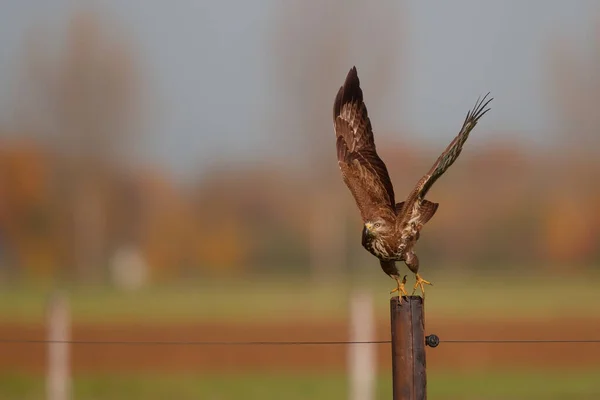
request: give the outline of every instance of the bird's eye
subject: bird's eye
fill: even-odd
[[[380,222],[376,222],[374,225],[375,228],[377,228],[381,227],[381,223]]]

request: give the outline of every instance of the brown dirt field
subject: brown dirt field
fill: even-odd
[[[75,372],[154,371],[184,372],[189,371],[252,371],[309,370],[314,371],[345,370],[347,345],[263,346],[126,345],[94,345],[78,344],[71,347],[72,367]],[[232,323],[148,325],[111,324],[107,325],[75,325],[72,333],[75,340],[132,341],[348,341],[348,328],[344,322],[305,321],[296,323],[274,324],[258,323],[253,325]],[[552,367],[581,368],[600,367],[600,344],[463,344],[441,343],[439,347],[427,350],[427,363],[429,368],[448,368],[468,370],[502,367]],[[600,319],[546,320],[438,320],[427,322],[426,333],[435,333],[442,339],[595,339],[600,338]],[[0,343],[0,371],[42,372],[46,363],[46,348],[44,344],[14,343]],[[44,325],[0,324],[0,339],[45,339]],[[389,344],[378,344],[378,364],[387,370],[391,365]],[[388,321],[382,321],[378,326],[378,340],[389,340]]]

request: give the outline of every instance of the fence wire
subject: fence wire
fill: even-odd
[[[90,340],[58,340],[24,339],[0,339],[0,344],[62,344],[85,345],[125,345],[146,346],[150,345],[203,346],[280,346],[303,345],[343,345],[366,344],[390,344],[392,340],[360,341],[112,341]],[[459,339],[440,339],[440,343],[455,344],[548,344],[556,343],[589,344],[597,343],[600,344],[600,339],[563,340],[559,339]]]

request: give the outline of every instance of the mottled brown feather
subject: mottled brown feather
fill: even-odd
[[[422,226],[430,220],[435,214],[439,206],[439,203],[435,203],[424,199],[421,203],[419,210],[420,215],[418,224]],[[409,210],[404,210],[403,208],[406,202],[400,202],[396,204],[396,213],[400,216],[404,215]]]
[[[494,98],[487,99],[489,93],[482,98],[478,99],[474,107],[468,112],[461,128],[458,134],[445,150],[438,158],[427,174],[422,178],[417,187],[417,194],[420,199],[423,199],[436,180],[454,163],[460,154],[465,143],[470,133],[477,124],[480,118],[490,110],[487,106]]]
[[[334,127],[337,138],[336,143],[337,148],[338,162],[344,181],[350,190],[360,211],[364,222],[382,214],[396,214],[393,206],[395,202],[393,187],[385,164],[377,154],[370,120],[363,99],[363,95],[355,66],[349,72],[343,86],[339,89],[334,102]]]
[[[435,214],[439,206],[439,203],[435,203],[427,200],[422,200],[420,207],[420,212],[419,225],[423,225],[429,221]]]
[[[404,201],[402,202],[396,203],[395,207],[396,211],[396,214],[400,215],[403,209],[405,203]]]
[[[494,98],[487,99],[489,93],[477,100],[475,106],[468,112],[461,128],[458,134],[447,147],[443,153],[438,158],[429,171],[419,181],[407,198],[403,209],[397,222],[397,226],[401,226],[412,217],[411,212],[416,202],[423,204],[425,196],[432,186],[437,180],[456,160],[462,151],[463,146],[472,130],[483,115],[490,110],[486,107]]]

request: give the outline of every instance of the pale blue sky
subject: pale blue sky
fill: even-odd
[[[280,102],[276,91],[263,89],[272,84],[274,50],[267,37],[272,30],[274,9],[286,3],[270,0],[209,2],[196,0],[162,1],[136,0],[87,1],[126,28],[138,48],[149,90],[156,98],[150,103],[158,112],[152,114],[150,132],[138,152],[147,158],[163,163],[177,173],[184,175],[231,156],[258,160],[267,152],[278,152],[271,140],[270,105]],[[470,0],[436,1],[406,0],[399,9],[406,24],[403,70],[398,72],[398,82],[402,81],[402,89],[389,97],[391,104],[402,96],[404,109],[386,122],[390,125],[409,129],[411,133],[435,142],[439,146],[451,137],[478,95],[490,90],[495,98],[492,112],[486,118],[486,131],[509,131],[521,136],[527,143],[538,143],[555,132],[554,110],[547,85],[550,71],[547,65],[551,43],[558,38],[569,40],[583,53],[589,51],[594,21],[600,21],[600,3],[593,0]],[[13,109],[11,101],[22,41],[27,30],[40,23],[60,32],[75,4],[84,3],[64,0],[22,0],[5,3],[0,18],[0,119],[9,125]],[[347,71],[347,67],[322,95],[333,98]],[[356,64],[360,71],[361,59],[349,60],[349,66]],[[369,38],[375,46],[378,38]]]

